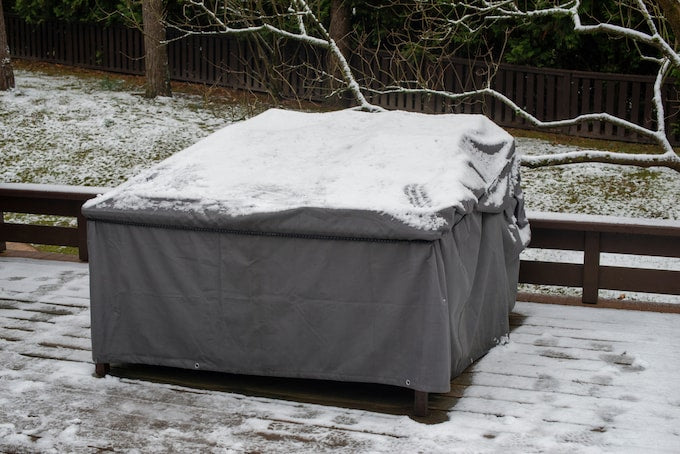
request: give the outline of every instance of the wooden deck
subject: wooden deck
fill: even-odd
[[[518,303],[511,317],[512,330],[509,343],[497,347],[453,381],[451,393],[430,396],[430,415],[424,419],[411,418],[412,392],[384,386],[255,377],[138,366],[114,367],[111,377],[95,379],[90,354],[88,280],[87,264],[0,257],[0,452],[118,452],[135,448],[143,452],[519,452],[680,452],[680,315],[526,303]]]

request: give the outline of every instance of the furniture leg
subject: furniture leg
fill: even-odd
[[[96,363],[95,366],[95,376],[99,378],[102,378],[106,376],[110,371],[110,364],[108,363]]]
[[[414,415],[418,417],[424,417],[428,415],[428,393],[421,391],[415,391],[414,396]]]

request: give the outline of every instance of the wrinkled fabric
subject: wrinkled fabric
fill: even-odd
[[[93,360],[106,363],[136,363],[269,376],[296,377],[389,384],[430,392],[448,392],[451,379],[508,334],[508,315],[515,301],[520,244],[509,232],[504,214],[473,213],[463,217],[453,230],[434,241],[381,241],[264,236],[131,225],[99,221],[88,222],[90,265]]]
[[[394,111],[371,114],[349,110],[315,114],[273,109],[251,119],[225,127],[192,146],[149,168],[113,190],[86,202],[82,211],[90,219],[267,233],[384,239],[415,239],[434,240],[452,229],[462,216],[475,211],[501,213],[514,201],[519,184],[519,164],[512,137],[482,115],[431,115]]]

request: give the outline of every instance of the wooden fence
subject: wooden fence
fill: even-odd
[[[172,79],[261,92],[272,90],[283,96],[321,101],[330,93],[328,80],[319,77],[311,68],[323,66],[326,56],[313,49],[294,43],[281,46],[266,64],[256,57],[251,40],[241,38],[213,36],[194,36],[170,42],[169,47],[169,62]],[[508,65],[501,65],[494,80],[494,87],[507,95],[521,107],[541,120],[569,119],[584,113],[607,112],[646,127],[655,127],[652,104],[654,77],[547,69]],[[139,30],[118,26],[48,22],[31,26],[15,16],[6,17],[10,52],[15,57],[136,75],[143,75],[143,39]],[[384,94],[371,96],[371,101],[386,108],[428,112],[484,113],[501,126],[532,129],[531,125],[498,100],[486,99],[453,103],[440,97],[400,94]],[[439,88],[453,92],[480,87],[487,68],[463,59],[453,59],[441,68]],[[586,137],[648,143],[649,139],[627,129],[603,122],[594,122],[561,129],[566,133]],[[394,60],[384,53],[375,53],[370,56],[354,56],[352,63],[358,77],[370,84],[393,71]],[[667,130],[671,131],[674,123],[680,123],[678,89],[669,84],[664,87],[665,110],[668,117]],[[673,133],[671,139],[675,145],[680,145],[680,133]],[[289,65],[276,65],[277,60]]]
[[[545,213],[530,214],[532,237],[531,248],[584,251],[584,264],[537,261],[521,261],[519,282],[532,284],[577,287],[583,288],[581,302],[595,304],[599,302],[598,290],[604,289],[680,295],[680,271],[604,266],[600,265],[600,253],[604,252],[680,258],[680,221],[669,221]],[[85,201],[107,190],[100,188],[22,184],[0,184],[0,251],[5,250],[5,241],[14,241],[44,244],[68,245],[78,247],[81,260],[88,260],[85,221],[80,212],[80,208]],[[54,214],[78,218],[78,228],[52,227],[10,223],[3,223],[3,212]]]

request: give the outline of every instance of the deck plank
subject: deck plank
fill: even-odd
[[[114,451],[252,452],[456,452],[460,451],[509,452],[549,451],[554,452],[678,452],[680,448],[680,391],[676,385],[680,364],[680,315],[592,308],[518,303],[511,318],[510,342],[497,346],[453,381],[450,393],[430,395],[430,416],[421,420],[409,416],[413,394],[404,389],[375,385],[246,376],[145,366],[114,365],[112,377],[95,379],[91,362],[86,266],[64,262],[47,264],[0,256],[0,451],[66,451],[89,452]]]

